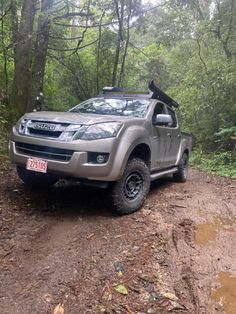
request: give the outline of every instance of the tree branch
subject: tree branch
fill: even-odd
[[[66,40],[78,40],[82,38],[81,36],[73,37],[69,37],[55,36],[51,34],[50,37],[50,38],[55,39],[68,41]]]
[[[139,48],[137,47],[129,41],[129,45],[131,46],[143,54],[144,56],[150,60],[155,60],[157,59],[151,58]]]
[[[52,19],[55,20],[67,18],[72,18],[76,16],[84,17],[93,16],[94,14],[95,13],[91,13],[75,12],[68,12],[70,13],[66,13],[60,16],[57,16]]]
[[[87,95],[85,90],[84,89],[83,85],[81,83],[79,78],[76,73],[74,69],[69,66],[69,65],[65,63],[60,59],[56,56],[54,55],[48,54],[49,57],[55,59],[59,63],[65,67],[68,71],[70,71],[75,78],[76,81],[79,88],[83,93],[86,99],[87,97],[88,99],[88,95]]]
[[[231,4],[230,7],[231,5],[230,12],[231,12],[230,17],[229,25],[227,34],[225,40],[224,40],[226,44],[228,43],[232,29],[233,25],[234,8],[234,0],[231,0]]]
[[[208,69],[206,64],[202,56],[201,50],[201,46],[200,43],[199,38],[196,38],[196,40],[198,48],[198,54],[199,58],[201,61],[204,67],[206,73],[208,76]]]
[[[7,14],[9,13],[12,8],[12,4],[11,3],[4,13],[2,13],[0,17],[0,21],[2,21]]]
[[[47,48],[50,50],[57,51],[66,51],[64,52],[68,51],[72,51],[76,52],[76,51],[87,47],[94,44],[99,40],[97,38],[96,40],[85,45],[84,46],[80,46],[78,50],[78,47],[70,48],[61,49],[59,48],[51,47]]]
[[[85,26],[86,25],[80,25],[66,24],[54,22],[55,25],[66,27],[70,27],[85,28],[95,28],[100,27],[100,25],[98,24],[93,25],[89,25]],[[105,23],[101,25],[103,28],[103,26],[107,26],[115,24],[116,24],[120,23],[118,21],[114,21],[114,22]]]

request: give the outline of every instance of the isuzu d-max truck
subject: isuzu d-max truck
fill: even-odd
[[[174,108],[178,108],[178,103],[172,99],[151,82],[147,93],[128,93],[112,87],[104,88],[98,96],[85,101],[66,112],[34,112],[25,114],[13,128],[10,143],[10,155],[12,160],[16,165],[18,175],[24,183],[32,187],[45,187],[55,184],[60,178],[80,181],[83,184],[92,185],[103,188],[108,188],[116,212],[123,214],[131,213],[141,208],[148,193],[151,181],[166,175],[172,175],[176,181],[185,182],[188,174],[188,160],[192,144],[191,136],[181,133],[177,117]]]

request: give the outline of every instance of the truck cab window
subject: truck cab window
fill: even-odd
[[[171,115],[173,121],[172,125],[169,126],[173,128],[177,126],[177,122],[176,115],[174,111],[168,107],[167,108],[167,114]]]
[[[154,109],[152,120],[154,123],[156,115],[160,114],[164,114],[166,113],[164,104],[160,103],[157,103]]]
[[[157,103],[154,110],[154,116],[156,116],[158,114],[165,114],[166,113],[165,110],[164,104],[160,103]]]

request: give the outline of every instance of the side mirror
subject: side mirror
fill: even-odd
[[[156,114],[158,115],[154,116],[153,123],[154,125],[161,126],[166,126],[171,125],[173,124],[173,120],[171,116],[172,115],[164,114]]]

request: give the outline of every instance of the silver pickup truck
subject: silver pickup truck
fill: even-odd
[[[177,118],[173,107],[179,107],[177,103],[151,82],[148,93],[127,93],[114,88],[106,88],[97,96],[81,103],[67,112],[35,112],[25,114],[13,128],[10,143],[10,155],[12,160],[16,165],[18,175],[24,183],[32,187],[45,187],[55,184],[60,178],[76,180],[84,184],[105,188],[109,186],[109,194],[116,211],[121,214],[134,212],[141,207],[149,191],[151,181],[171,173],[176,181],[185,182],[188,174],[188,159],[192,144],[191,136],[181,133]]]

